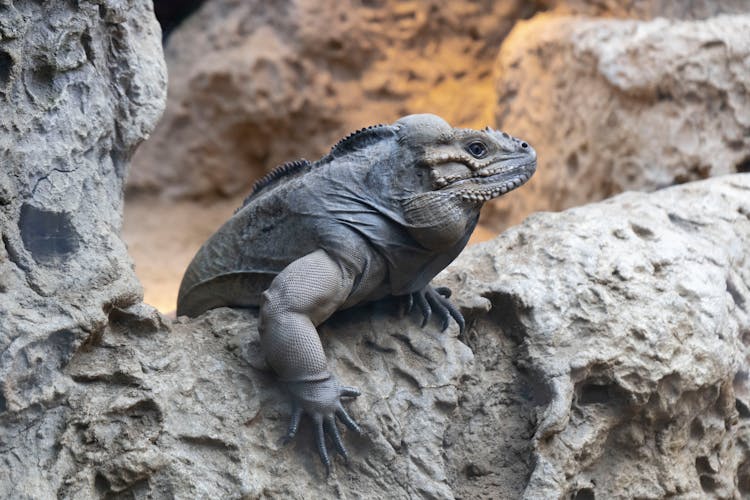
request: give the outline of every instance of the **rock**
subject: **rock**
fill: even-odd
[[[504,421],[503,401],[526,398],[536,405],[527,417],[534,421],[533,461],[520,454],[518,468],[533,464],[524,498],[738,498],[750,494],[748,441],[750,434],[748,379],[750,347],[750,175],[742,174],[703,181],[648,194],[627,193],[606,201],[554,214],[536,214],[493,241],[470,248],[447,271],[443,284],[459,289],[458,302],[477,312],[469,343],[476,355],[476,365],[485,368],[474,391],[485,395],[458,408],[465,418],[453,418],[458,445],[448,451],[448,462],[455,460],[451,451],[482,466],[477,470],[493,472],[493,465],[509,461],[502,438],[490,446],[496,428]],[[525,374],[537,391],[506,393],[495,399],[489,375],[507,380]],[[506,372],[489,368],[508,365],[507,354],[512,353],[514,366]],[[487,300],[493,307],[485,314]]]
[[[194,321],[179,320],[170,333],[147,336],[125,329],[114,329],[106,334],[102,344],[76,356],[67,369],[82,389],[71,401],[77,418],[61,439],[63,451],[84,465],[67,484],[66,494],[83,498],[112,494],[152,495],[160,499],[167,493],[178,498],[226,498],[249,497],[322,498],[334,495],[361,497],[383,492],[393,499],[414,496],[449,499],[453,496],[441,455],[444,430],[457,406],[460,376],[468,371],[472,361],[471,350],[457,339],[455,327],[448,335],[417,329],[414,322],[399,320],[387,310],[370,309],[340,316],[323,330],[331,365],[347,383],[355,384],[365,393],[356,401],[346,404],[365,430],[365,437],[344,434],[353,464],[348,468],[336,458],[332,477],[326,478],[313,444],[311,425],[304,419],[299,436],[287,447],[278,443],[288,423],[290,406],[260,354],[254,313],[224,309],[215,310]]]
[[[681,0],[638,0],[626,2],[615,0],[541,0],[542,7],[554,9],[557,14],[569,14],[610,17],[623,17],[643,19],[650,19],[661,17],[672,19],[704,19],[722,14],[734,14],[749,13],[750,7],[746,0],[692,0],[688,2]]]
[[[529,141],[539,152],[539,169],[522,196],[495,204],[488,220],[515,224],[528,214],[538,210],[558,210],[604,198],[626,190],[648,190],[716,175],[750,170],[750,70],[750,38],[743,35],[750,30],[750,16],[721,16],[701,21],[643,21],[561,17],[544,14],[519,23],[503,43],[496,70],[499,75],[497,119],[500,126]]]
[[[71,414],[65,399],[75,384],[59,372],[82,346],[101,338],[111,311],[140,303],[141,291],[119,233],[122,215],[122,188],[130,156],[140,141],[147,136],[164,108],[166,77],[160,43],[160,33],[148,1],[83,1],[75,2],[0,2],[0,136],[0,344],[0,496],[7,498],[54,498],[60,472],[70,466],[53,447]]]
[[[362,437],[343,432],[352,459],[349,467],[336,457],[332,475],[327,478],[314,450],[310,421],[303,420],[298,437],[286,447],[279,444],[289,417],[288,402],[260,354],[255,312],[219,308],[193,320],[178,318],[167,333],[161,318],[135,307],[113,316],[99,342],[77,351],[65,369],[72,387],[57,425],[43,431],[53,458],[46,474],[62,497],[237,498],[241,497],[518,498],[708,497],[732,498],[750,493],[749,305],[750,175],[742,174],[674,187],[654,194],[627,193],[607,201],[555,214],[537,214],[494,240],[470,248],[438,278],[441,284],[451,286],[470,324],[460,340],[455,324],[441,334],[434,323],[420,329],[415,318],[397,318],[387,302],[342,312],[322,326],[322,338],[331,368],[345,384],[357,385],[364,394],[345,405],[366,431]]]
[[[129,184],[130,192],[155,191],[183,197],[204,197],[245,193],[254,180],[276,165],[302,157],[314,160],[323,155],[338,139],[363,126],[392,121],[411,112],[438,112],[453,125],[483,127],[492,123],[493,82],[492,69],[499,44],[516,19],[530,14],[533,8],[524,1],[459,3],[382,1],[374,2],[298,1],[278,4],[218,0],[206,3],[171,34],[166,50],[170,75],[168,108],[152,139],[136,155]]]

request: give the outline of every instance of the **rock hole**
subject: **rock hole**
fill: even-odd
[[[595,500],[595,496],[594,492],[592,488],[582,488],[572,494],[571,497],[572,500]]]
[[[60,93],[62,89],[58,78],[57,69],[47,62],[40,62],[26,73],[26,84],[27,90],[31,93],[35,100],[44,104],[50,104]]]
[[[745,310],[745,299],[739,291],[731,279],[727,278],[726,283],[726,290],[731,296],[734,302],[740,309]]]
[[[574,152],[569,155],[566,160],[566,166],[569,173],[574,174],[578,172],[579,168],[579,164],[578,155]]]
[[[696,471],[700,474],[710,474],[712,471],[709,461],[708,457],[704,456],[696,457],[695,464]]]
[[[4,413],[7,409],[7,401],[2,391],[0,391],[0,414]]]
[[[750,461],[745,461],[738,467],[737,480],[738,488],[743,498],[750,494]]]
[[[95,56],[93,45],[93,41],[91,35],[87,33],[83,33],[80,38],[80,42],[83,48],[87,58],[89,62],[94,62]]]
[[[487,475],[490,472],[483,467],[475,463],[470,463],[465,466],[463,470],[464,474],[468,478],[476,478]]]
[[[612,398],[611,389],[610,385],[590,383],[581,386],[578,397],[578,402],[583,405],[596,404],[607,404]]]
[[[750,409],[744,402],[739,399],[735,399],[735,407],[740,417],[744,419],[750,419]]]
[[[706,49],[722,48],[725,47],[725,42],[722,40],[709,40],[711,41],[704,42],[701,46],[701,48]]]
[[[550,387],[544,380],[543,376],[539,372],[529,371],[525,365],[519,364],[517,368],[523,382],[521,389],[521,396],[528,401],[534,406],[544,406],[548,405],[552,398]]]
[[[97,472],[94,479],[94,486],[97,492],[102,496],[110,492],[111,488],[110,482],[108,480],[101,472]]]
[[[695,418],[692,422],[690,426],[690,436],[693,440],[698,441],[703,438],[705,433],[703,425],[699,418]]]
[[[643,239],[653,239],[654,235],[653,231],[643,226],[631,222],[630,224],[631,228],[636,235]]]
[[[683,218],[673,213],[668,213],[668,218],[671,223],[687,231],[695,231],[699,229],[705,225],[705,224]]]
[[[672,101],[674,98],[669,89],[668,89],[660,87],[656,89],[656,97],[658,101]]]
[[[147,421],[151,423],[162,422],[163,420],[163,416],[161,410],[156,402],[151,399],[144,399],[137,402],[122,412],[131,418]]]
[[[0,89],[6,88],[11,78],[14,62],[14,61],[10,54],[4,51],[0,51]]]
[[[701,486],[704,492],[708,493],[715,492],[717,485],[715,480],[713,477],[706,475],[700,475],[699,479]]]
[[[336,51],[337,52],[343,49],[343,44],[340,40],[334,39],[332,39],[327,42],[327,48],[332,51]]]
[[[24,246],[32,255],[35,261],[40,264],[53,264],[58,263],[77,251],[80,238],[71,222],[69,214],[64,212],[53,212],[35,207],[27,203],[22,206],[19,223],[19,228]]]
[[[491,303],[492,307],[489,314],[492,321],[499,325],[504,333],[512,340],[519,343],[526,337],[526,329],[521,320],[521,316],[527,314],[529,308],[522,303],[519,297],[508,293],[494,292],[485,296]]]
[[[735,168],[737,173],[750,173],[750,156],[748,156],[739,162],[738,162]]]

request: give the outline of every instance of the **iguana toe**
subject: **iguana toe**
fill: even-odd
[[[323,417],[319,414],[314,414],[313,418],[315,425],[314,430],[316,445],[321,461],[325,467],[326,471],[326,475],[330,475],[330,468],[331,464],[325,442],[325,431],[323,425]]]
[[[344,423],[347,428],[360,435],[362,432],[360,428],[356,423],[348,414],[341,404],[337,409],[335,413],[338,418]]]
[[[361,433],[360,428],[348,414],[341,403],[341,398],[351,398],[359,396],[361,392],[353,387],[339,385],[334,377],[319,381],[312,381],[292,382],[288,384],[292,397],[292,413],[289,427],[283,441],[288,442],[296,435],[300,420],[303,413],[308,414],[313,421],[316,447],[321,461],[326,469],[326,473],[330,475],[331,461],[326,444],[326,434],[330,438],[336,451],[348,463],[348,455],[341,436],[336,424],[336,418],[342,421],[346,427],[357,433]]]
[[[292,413],[289,426],[286,434],[282,438],[282,444],[286,444],[294,438],[297,432],[303,411],[303,409],[295,402],[293,402],[292,407]]]
[[[421,326],[423,329],[427,324],[432,314],[432,309],[427,299],[427,293],[423,291],[414,293],[415,302],[421,311],[423,316],[423,320]]]

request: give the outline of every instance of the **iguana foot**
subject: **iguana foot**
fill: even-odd
[[[463,333],[465,328],[465,320],[459,310],[448,300],[451,295],[451,290],[446,287],[433,288],[429,285],[421,290],[405,296],[405,305],[408,313],[410,312],[415,304],[418,306],[423,316],[422,327],[426,326],[432,315],[435,314],[440,322],[442,331],[444,331],[448,328],[451,316],[455,320],[459,327],[460,333]]]
[[[351,430],[360,434],[361,429],[348,414],[340,402],[342,397],[356,397],[361,394],[359,390],[353,387],[341,386],[333,376],[325,380],[317,381],[289,382],[288,387],[292,395],[292,413],[289,427],[286,434],[282,439],[285,444],[295,437],[303,413],[308,414],[315,424],[314,433],[317,447],[320,458],[326,469],[326,473],[330,474],[331,462],[325,442],[326,433],[333,443],[335,449],[348,463],[348,454],[344,446],[336,424],[336,416]]]

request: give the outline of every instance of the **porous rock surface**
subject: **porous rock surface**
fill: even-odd
[[[139,305],[141,292],[124,245],[119,236],[122,213],[122,190],[127,164],[134,148],[151,131],[165,103],[166,75],[160,44],[160,33],[147,0],[79,2],[0,2],[0,257],[0,498],[51,498],[62,474],[74,468],[73,462],[59,461],[58,436],[70,421],[71,411],[65,402],[73,383],[59,372],[82,345],[102,335],[111,310]]]
[[[277,442],[287,426],[289,405],[260,353],[254,312],[217,309],[191,321],[181,317],[168,331],[159,318],[132,311],[115,312],[101,340],[78,350],[64,370],[75,388],[66,398],[66,419],[42,433],[49,439],[51,471],[64,497],[81,498],[113,496],[167,498],[365,497],[370,498],[599,498],[640,497],[733,498],[750,493],[750,396],[748,384],[750,265],[746,251],[750,238],[750,175],[742,174],[687,184],[651,194],[626,193],[611,200],[555,214],[538,214],[490,242],[469,248],[437,281],[453,288],[456,300],[470,320],[466,335],[459,340],[455,324],[441,334],[434,323],[421,330],[413,317],[399,319],[387,303],[340,313],[321,328],[330,366],[343,383],[358,386],[364,394],[346,405],[365,431],[363,436],[343,433],[352,458],[348,468],[337,457],[332,475],[327,478],[315,452],[309,421],[304,420],[298,437],[286,447]]]
[[[500,42],[516,20],[533,12],[533,4],[519,0],[496,2],[485,0],[461,2],[383,0],[372,2],[321,0],[258,1],[214,0],[206,4],[172,33],[165,51],[170,73],[168,108],[151,140],[137,152],[128,184],[132,191],[163,192],[176,196],[199,197],[244,193],[253,181],[278,164],[302,157],[314,160],[323,155],[338,139],[360,127],[393,121],[408,113],[437,112],[455,126],[483,127],[492,123],[494,95],[492,70]]]
[[[738,174],[674,187],[650,194],[626,193],[606,201],[558,213],[534,215],[491,242],[467,250],[450,269],[444,283],[459,289],[458,300],[465,309],[481,311],[485,300],[494,306],[487,315],[479,316],[473,330],[477,340],[496,337],[497,326],[514,342],[516,366],[541,384],[541,401],[534,411],[533,470],[524,493],[526,498],[737,498],[750,495],[750,395],[748,381],[750,341],[750,174]],[[475,356],[498,360],[497,354],[475,347]],[[457,449],[476,450],[481,438]],[[480,423],[486,440],[493,435]],[[478,411],[473,418],[489,419]]]
[[[539,169],[519,201],[495,203],[491,219],[515,223],[536,210],[558,210],[601,199],[626,190],[649,190],[706,177],[750,170],[750,37],[750,15],[722,15],[703,20],[681,21],[661,19],[646,21],[561,16],[545,12],[527,21],[520,21],[504,41],[497,62],[497,125],[532,143],[539,154]]]
[[[545,8],[554,9],[557,14],[570,14],[594,16],[635,18],[640,19],[652,19],[658,17],[673,19],[704,19],[722,14],[735,14],[748,13],[750,9],[750,4],[745,0],[629,0],[625,2],[618,0],[540,0],[539,3]]]

